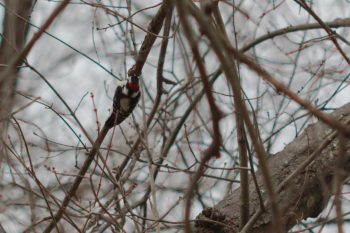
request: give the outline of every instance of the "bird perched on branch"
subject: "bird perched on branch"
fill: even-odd
[[[139,100],[140,96],[139,78],[134,75],[130,77],[126,80],[127,81],[117,86],[114,96],[113,101],[113,110],[111,116],[107,120],[105,124],[106,127],[111,128],[118,125],[128,117],[136,106]]]

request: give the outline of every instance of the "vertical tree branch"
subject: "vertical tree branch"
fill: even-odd
[[[232,62],[228,61],[229,53],[231,47],[227,40],[220,35],[220,33],[215,33],[216,31],[210,23],[198,9],[194,5],[190,5],[189,9],[191,13],[196,20],[200,26],[203,32],[208,38],[211,42],[212,46],[222,65],[222,68],[224,72],[226,77],[235,93],[236,94],[240,92],[239,86],[240,86],[239,80],[236,76],[235,72],[233,71]],[[266,159],[267,159],[267,155],[263,146],[256,134],[254,127],[250,120],[248,111],[245,105],[242,100],[236,102],[238,108],[242,110],[242,116],[244,120],[248,130],[249,136],[250,136],[258,157],[259,163],[263,176],[265,186],[271,202],[271,207],[273,219],[273,223],[275,227],[275,232],[282,232],[282,225],[283,225],[278,206],[275,196],[274,189],[271,178],[268,171]]]
[[[18,12],[11,12],[8,14],[9,20],[9,28],[7,29],[8,33],[13,35],[9,37],[10,41],[7,42],[7,46],[11,45],[11,43],[14,43],[16,49],[20,49],[15,56],[11,56],[4,58],[3,57],[1,61],[8,63],[4,68],[0,74],[0,119],[3,121],[0,126],[0,130],[4,133],[6,132],[7,124],[12,103],[13,95],[17,78],[16,72],[19,66],[23,61],[30,51],[34,45],[41,36],[48,28],[54,20],[59,14],[68,4],[70,0],[64,0],[53,12],[40,29],[31,39],[25,47],[23,47],[24,43],[25,35],[21,33],[28,31],[28,24],[18,18],[23,16],[16,13]],[[18,13],[26,14],[26,18],[29,18],[30,7],[33,2],[25,0],[24,8],[25,9]],[[17,27],[15,27],[16,22],[20,22],[25,25],[20,26],[19,29],[23,29],[25,31],[18,31],[14,35],[12,29]],[[6,3],[11,6],[10,2],[14,3],[14,7],[19,9],[23,1],[14,1],[10,0]],[[10,55],[6,54],[12,50],[10,49],[5,49],[5,53],[0,55],[0,57]],[[17,35],[20,39],[15,39]],[[11,10],[7,8],[6,12]],[[13,17],[17,18],[15,21]],[[6,40],[5,36],[3,40]],[[23,49],[19,47],[21,45]],[[6,26],[5,31],[6,33]]]
[[[192,199],[194,191],[198,185],[197,183],[204,171],[205,164],[209,161],[209,159],[215,156],[218,156],[221,143],[221,135],[219,127],[219,123],[222,116],[221,110],[217,106],[214,99],[211,86],[209,82],[207,73],[204,65],[201,58],[197,43],[195,39],[188,20],[188,9],[187,4],[183,1],[177,1],[177,9],[181,23],[185,34],[190,46],[193,53],[194,58],[199,70],[201,81],[202,81],[209,105],[209,107],[211,114],[213,128],[214,134],[211,144],[207,150],[204,154],[197,172],[191,179],[189,188],[187,193],[185,209],[185,232],[190,233],[191,231],[189,222]]]
[[[1,36],[0,54],[0,124],[1,138],[5,137],[7,133],[7,127],[10,115],[11,107],[13,103],[14,92],[18,76],[17,71],[18,71],[17,67],[7,68],[11,60],[23,49],[28,31],[28,23],[21,20],[18,16],[29,19],[33,2],[32,0],[6,0],[5,2],[6,6],[2,5],[5,9],[5,14],[3,22],[3,32]],[[0,154],[4,156],[6,148],[0,142]],[[6,76],[1,75],[8,68],[8,72]],[[0,156],[0,161],[1,163],[2,156]]]
[[[143,42],[140,50],[136,59],[136,64],[129,70],[128,75],[137,75],[141,74],[142,68],[151,49],[156,38],[157,37],[151,34],[147,34]],[[166,47],[168,42],[168,38],[163,38],[162,45],[162,50],[161,54],[159,58],[159,62],[157,72],[157,92],[156,96],[155,103],[152,109],[149,117],[147,121],[147,127],[149,126],[155,114],[159,104],[162,90],[162,74],[164,62],[163,53],[165,57]],[[173,4],[171,0],[164,0],[162,5],[155,16],[150,23],[148,27],[149,31],[157,35],[160,31],[162,25],[165,18],[171,8],[171,13],[173,8]],[[120,177],[124,169],[127,165],[130,160],[130,156],[136,149],[139,145],[141,141],[141,137],[140,136],[133,146],[129,155],[129,156],[124,159],[118,170],[116,177]],[[165,28],[164,30],[170,30],[170,25],[169,28]],[[172,19],[169,19],[169,24]]]
[[[146,34],[138,54],[136,58],[136,62],[134,66],[130,69],[129,68],[128,75],[130,76],[135,75],[139,76],[145,63],[149,53],[156,39],[156,35],[158,35],[162,27],[164,19],[165,19],[166,15],[167,9],[171,8],[172,0],[164,0],[162,5],[159,9],[157,13],[152,19],[147,29],[150,33]]]
[[[237,138],[240,167],[248,167],[248,158],[247,147],[242,109],[243,100],[241,83],[237,68],[235,63],[233,60],[232,65],[233,66],[232,71],[234,72],[235,86],[238,85],[234,92],[235,114],[235,118],[237,130]],[[244,169],[240,169],[240,180],[241,190],[240,197],[241,195],[240,210],[240,229],[248,222],[249,218],[249,188],[248,171],[250,170]],[[214,18],[218,27],[222,33],[224,39],[229,43],[229,39],[226,32],[224,23],[220,13],[218,3],[216,0],[213,4],[213,11]]]

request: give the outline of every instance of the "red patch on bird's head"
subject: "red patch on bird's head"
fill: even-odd
[[[139,89],[139,87],[138,83],[128,82],[127,84],[127,88],[133,91],[138,91]]]

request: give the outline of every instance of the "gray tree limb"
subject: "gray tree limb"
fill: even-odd
[[[317,217],[322,210],[332,194],[334,181],[336,175],[341,177],[342,183],[349,176],[350,166],[350,157],[349,150],[350,142],[340,146],[338,133],[333,130],[323,123],[319,122],[307,127],[304,132],[282,150],[276,154],[268,158],[268,165],[271,176],[270,178],[277,191],[276,196],[277,201],[282,214],[283,224],[286,232],[298,222],[309,217]],[[233,192],[233,193],[226,197],[214,207],[203,210],[201,214],[197,216],[196,225],[196,233],[225,232],[239,232],[240,212],[240,187]],[[260,209],[259,201],[254,183],[250,179],[250,218],[254,216],[256,220],[249,222],[241,232],[258,233],[262,233],[273,232],[271,211],[264,186],[261,173],[258,170],[257,174],[259,186],[263,195],[264,201],[267,207],[265,212]],[[334,111],[331,115],[346,125],[350,124],[350,103]]]

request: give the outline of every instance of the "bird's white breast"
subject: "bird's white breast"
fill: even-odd
[[[129,111],[130,103],[130,99],[128,98],[122,98],[120,101],[120,106],[123,111]]]

